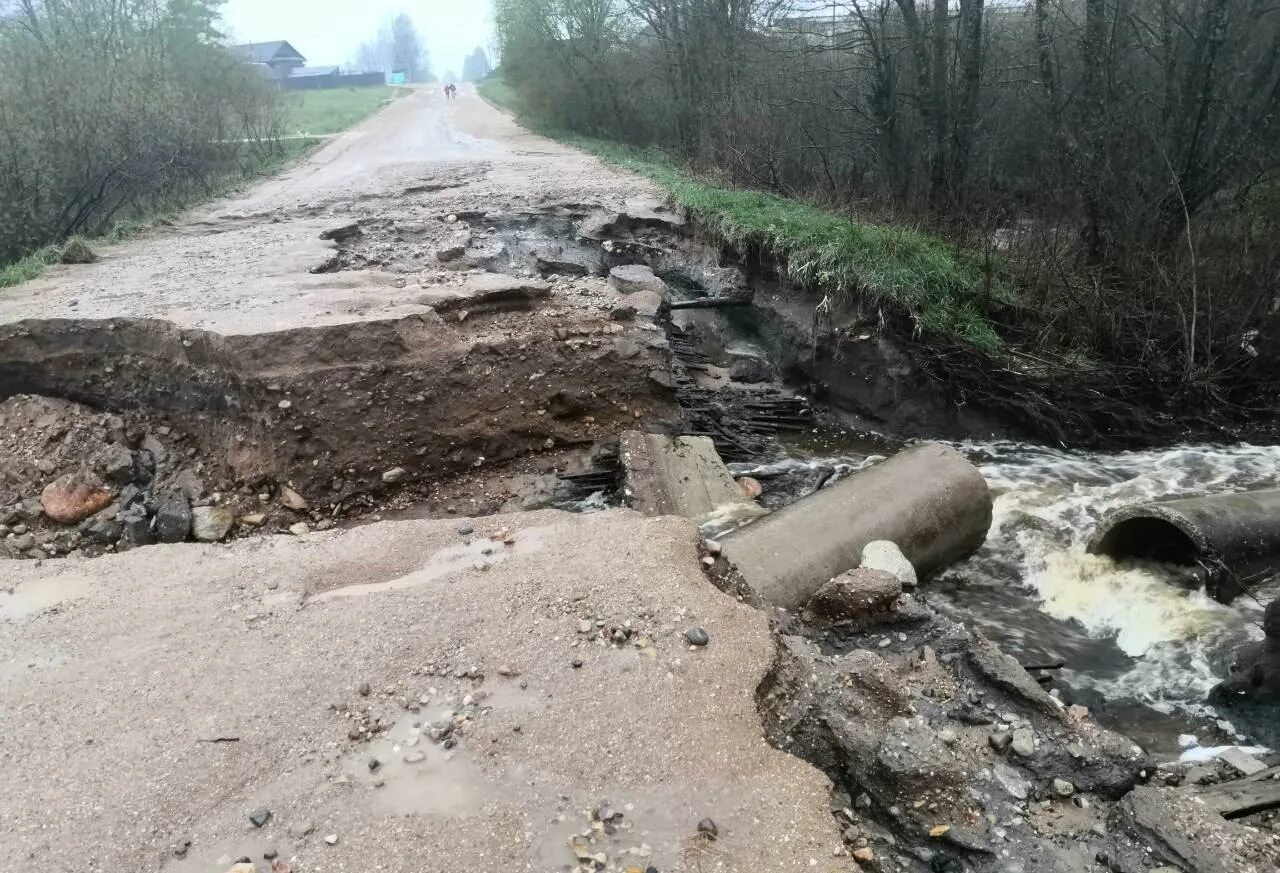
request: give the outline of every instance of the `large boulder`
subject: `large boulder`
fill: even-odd
[[[904,591],[902,583],[891,574],[881,571],[860,568],[847,572],[823,585],[808,603],[808,610],[820,617],[831,620],[846,620],[889,611]]]

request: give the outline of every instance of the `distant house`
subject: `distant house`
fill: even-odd
[[[231,51],[248,63],[260,67],[267,76],[274,80],[283,80],[289,78],[300,70],[305,69],[306,59],[288,41],[271,41],[273,42],[254,43],[232,46]]]

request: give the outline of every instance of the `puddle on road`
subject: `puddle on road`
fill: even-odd
[[[487,803],[509,798],[509,788],[496,785],[465,754],[463,745],[453,750],[447,750],[433,742],[428,734],[430,722],[448,720],[454,708],[433,706],[421,713],[400,719],[387,734],[349,754],[342,766],[344,774],[356,786],[369,787],[380,781],[382,787],[372,788],[372,802],[381,811],[389,814],[458,817],[480,814]],[[372,759],[380,762],[375,772],[368,768]]]
[[[351,585],[322,592],[310,598],[309,603],[368,596],[372,594],[415,588],[467,570],[486,570],[504,562],[514,555],[527,554],[539,551],[545,546],[541,529],[530,529],[514,534],[514,542],[507,544],[499,537],[479,537],[465,544],[445,548],[433,554],[422,568],[406,575],[382,582]]]
[[[68,602],[88,595],[92,587],[89,579],[77,576],[57,576],[27,582],[11,588],[0,589],[0,621],[21,621]]]

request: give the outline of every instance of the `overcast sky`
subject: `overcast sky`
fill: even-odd
[[[223,11],[225,29],[235,42],[261,42],[287,39],[313,65],[346,64],[354,59],[358,45],[371,38],[386,20],[401,12],[409,13],[424,38],[434,74],[441,76],[449,69],[460,76],[463,58],[478,46],[490,50],[492,0],[311,0],[228,0]]]

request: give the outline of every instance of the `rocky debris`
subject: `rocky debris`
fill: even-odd
[[[187,496],[181,493],[171,493],[160,498],[157,503],[154,519],[154,528],[157,540],[162,543],[178,543],[186,540],[191,531],[193,520],[193,515]]]
[[[626,295],[642,292],[652,292],[665,299],[669,296],[670,290],[664,281],[655,275],[651,268],[641,265],[626,265],[612,268],[609,275],[609,283],[619,292]]]
[[[408,475],[406,470],[401,467],[396,467],[384,472],[381,477],[382,481],[387,484],[396,484],[403,481]]]
[[[198,506],[191,510],[191,535],[196,541],[208,543],[218,542],[224,539],[230,532],[235,520],[232,512],[228,508],[213,506]]]
[[[889,611],[903,593],[902,583],[893,575],[879,570],[858,569],[849,571],[823,585],[810,600],[806,609],[818,618],[830,621],[839,621],[863,618],[870,615]]]
[[[1274,836],[1269,840],[1256,830],[1227,822],[1192,797],[1173,790],[1143,786],[1130,791],[1117,806],[1110,818],[1111,827],[1136,839],[1146,852],[1118,845],[1110,854],[1111,866],[1122,873],[1139,873],[1150,868],[1154,862],[1172,865],[1186,873],[1258,873],[1275,870],[1277,854],[1280,848]]]
[[[551,296],[551,287],[545,282],[492,273],[483,273],[467,276],[460,285],[430,289],[416,299],[417,304],[431,307],[440,315],[526,309],[532,308],[537,302]]]
[[[261,828],[265,826],[272,817],[271,810],[264,808],[260,808],[250,813],[249,818],[250,822],[257,828]]]
[[[359,223],[354,222],[323,231],[320,235],[321,240],[338,242],[340,243],[347,242],[361,235],[362,232]]]
[[[906,590],[917,587],[917,576],[914,567],[894,542],[881,540],[871,542],[862,548],[861,567],[865,569],[879,570],[894,575]]]
[[[732,348],[725,350],[729,363],[729,377],[736,381],[746,383],[772,382],[776,375],[771,363],[763,352],[752,349]]]
[[[1232,747],[1222,752],[1218,759],[1243,776],[1254,776],[1268,770],[1267,766],[1257,759],[1240,749]]]
[[[93,460],[93,467],[105,482],[118,487],[123,486],[135,480],[136,476],[134,453],[124,446],[117,443],[112,443],[101,450]]]
[[[1003,652],[976,628],[973,632],[973,643],[968,650],[968,659],[974,670],[986,680],[1007,693],[1018,697],[1049,715],[1064,718],[1061,704],[1047,693],[1014,658]]]
[[[698,647],[704,647],[708,645],[710,641],[710,637],[705,629],[698,627],[689,629],[685,633],[686,640],[691,646]]]
[[[282,485],[279,489],[279,501],[285,507],[296,512],[305,511],[309,505],[305,498],[294,489],[288,485]]]
[[[325,844],[332,847],[337,845],[339,841],[339,838],[337,834],[329,834],[324,837]]]
[[[470,230],[454,232],[442,243],[435,253],[437,260],[443,263],[451,262],[463,257],[472,243],[473,236]]]
[[[853,623],[809,625],[797,619],[783,619],[776,665],[756,695],[768,736],[776,745],[817,765],[848,791],[850,800],[836,804],[849,854],[866,849],[876,858],[905,855],[922,860],[925,866],[904,868],[1004,872],[1003,858],[1024,858],[1026,873],[1076,873],[1077,862],[1059,852],[1057,831],[1041,820],[1048,802],[1087,812],[1074,839],[1113,858],[1119,843],[1105,831],[1087,830],[1095,809],[1104,810],[1154,769],[1140,749],[1085,717],[1062,719],[1056,701],[1048,710],[1012,673],[1012,665],[986,640],[902,595],[899,579],[879,570],[860,570],[885,588],[873,611]],[[903,609],[916,616],[909,633],[897,631]],[[1137,847],[1132,837],[1123,839],[1124,846]]]

